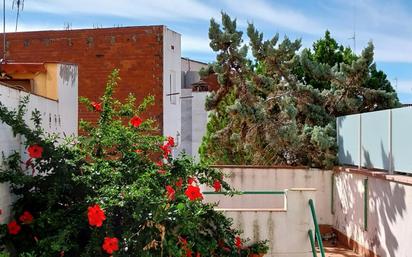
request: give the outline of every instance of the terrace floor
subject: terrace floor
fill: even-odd
[[[362,256],[358,254],[347,248],[341,244],[338,243],[336,246],[332,246],[330,243],[326,242],[324,242],[324,246],[326,254],[326,257],[360,257]]]

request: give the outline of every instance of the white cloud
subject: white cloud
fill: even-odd
[[[252,22],[255,20],[263,21],[273,25],[299,32],[302,32],[310,34],[318,34],[324,32],[323,28],[315,19],[304,14],[293,8],[288,8],[281,6],[274,6],[272,2],[269,3],[262,0],[249,1],[245,0],[240,0],[236,1],[232,0],[226,0],[225,2],[230,11],[238,15],[241,15]]]
[[[182,51],[205,53],[211,52],[206,32],[203,37],[192,35],[199,35],[199,29],[208,26],[208,20],[213,17],[220,21],[220,9],[226,10],[232,17],[238,17],[239,28],[245,29],[246,21],[256,22],[258,28],[269,37],[279,29],[283,31],[303,34],[304,46],[311,46],[312,39],[321,37],[326,29],[332,30],[332,34],[341,43],[345,45],[352,45],[352,41],[348,39],[353,33],[353,26],[354,16],[356,16],[357,53],[364,48],[369,40],[373,40],[375,47],[375,56],[377,61],[412,63],[412,44],[410,43],[412,31],[412,14],[399,2],[379,0],[364,0],[350,1],[344,0],[314,1],[312,11],[289,4],[285,1],[250,0],[229,0],[208,2],[197,0],[180,0],[176,1],[156,0],[116,0],[75,0],[67,1],[45,0],[38,0],[34,1],[26,1],[24,10],[19,31],[35,30],[40,29],[63,29],[63,22],[56,24],[56,20],[50,20],[51,23],[40,23],[41,15],[38,15],[38,21],[25,20],[24,12],[48,13],[72,17],[74,22],[79,15],[94,17],[98,20],[109,20],[114,17],[127,18],[131,20],[141,21],[147,24],[154,23],[174,26],[174,22],[179,22],[179,26],[185,26],[185,33],[182,33]],[[14,31],[14,24],[10,24],[8,31]],[[261,28],[262,24],[270,25]],[[7,1],[9,6],[12,1]]]
[[[214,53],[213,52],[209,45],[209,39],[206,37],[200,37],[183,34],[182,37],[181,41],[182,47],[182,51],[187,52],[210,53]]]
[[[114,16],[139,20],[149,19],[172,20],[198,19],[203,20],[208,20],[212,17],[218,16],[219,12],[213,8],[199,1],[193,0],[168,1],[156,0],[144,1],[146,0],[119,0],[115,1],[109,0],[75,0],[67,1],[45,0],[37,0],[25,5],[26,10],[46,13],[61,14],[72,14],[103,15]]]

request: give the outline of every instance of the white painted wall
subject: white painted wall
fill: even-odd
[[[175,139],[178,145],[175,149],[173,154],[176,155],[181,149],[181,99],[180,101],[181,93],[181,35],[165,27],[164,26],[163,33],[163,136],[173,136]],[[177,93],[176,95],[170,96],[167,95],[173,93]]]
[[[199,148],[201,144],[204,135],[205,135],[207,127],[208,117],[207,111],[205,109],[205,103],[208,92],[193,92],[192,105],[192,148],[191,152],[195,160],[199,160]]]
[[[267,256],[312,256],[308,234],[308,230],[313,228],[313,223],[308,201],[313,198],[319,224],[332,224],[333,220],[331,205],[332,186],[332,171],[327,171],[315,169],[293,168],[258,168],[243,166],[221,166],[222,171],[227,175],[226,181],[237,190],[242,191],[280,191],[287,190],[286,198],[282,195],[246,195],[230,197],[221,195],[205,195],[205,202],[219,202],[218,208],[225,209],[238,209],[224,212],[229,216],[233,218],[236,226],[244,231],[244,235],[254,241],[266,239],[270,240],[270,252]],[[209,188],[203,188],[204,191],[214,191]],[[291,188],[302,188],[293,190]]]
[[[198,71],[202,68],[207,67],[207,64],[205,63],[190,59],[182,57],[181,60],[181,70],[185,72],[190,71]]]
[[[27,106],[29,112],[25,114],[25,119],[30,126],[34,126],[30,120],[31,112],[36,109],[41,112],[43,129],[48,133],[57,133],[61,135],[77,135],[78,105],[78,94],[77,65],[57,64],[58,80],[58,101],[52,100],[36,95],[30,95],[30,100]],[[21,136],[14,137],[10,128],[7,124],[0,123],[0,152],[7,156],[18,150],[22,156],[23,160],[27,160],[28,158]],[[12,110],[17,107],[21,98],[29,94],[2,85],[0,85],[0,102]],[[8,184],[0,184],[0,208],[4,212],[0,217],[0,223],[7,222],[10,214],[10,206],[14,197],[10,195]]]
[[[192,127],[193,123],[192,116],[192,99],[193,97],[191,88],[182,88],[181,90],[182,94],[181,103],[181,129],[182,133],[181,138],[181,150],[185,152],[187,155],[192,156]]]
[[[247,191],[272,191],[283,190],[291,188],[316,188],[316,209],[319,224],[324,224],[331,225],[333,222],[333,218],[331,204],[332,186],[332,176],[333,172],[328,170],[297,168],[268,168],[238,167],[234,166],[221,169],[227,174],[226,181],[233,187],[238,190]],[[259,201],[267,201],[267,198],[260,196],[249,199],[242,199],[245,205],[250,204],[261,207]],[[279,200],[274,203],[278,208],[280,205],[280,200]]]
[[[240,211],[225,211],[226,216],[233,218],[235,227],[243,232],[242,237],[251,239],[252,243],[261,240],[269,240],[269,252],[264,256],[279,257],[312,257],[311,247],[308,235],[308,230],[311,229],[314,231],[314,227],[312,219],[310,215],[310,209],[308,203],[309,199],[314,199],[317,193],[311,189],[292,189],[287,191],[287,202],[285,210],[269,211]]]
[[[344,172],[340,172],[335,175],[336,186],[334,194],[335,198],[334,205],[335,214],[334,221],[334,227],[341,232],[381,257],[403,257],[412,256],[410,249],[410,245],[412,236],[412,186],[364,175]],[[368,199],[367,230],[365,230],[364,207],[364,179],[368,178]]]

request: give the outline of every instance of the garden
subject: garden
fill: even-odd
[[[0,105],[0,119],[11,127],[14,133],[26,137],[27,160],[17,152],[6,158],[4,167],[0,175],[0,181],[10,183],[11,191],[17,198],[13,206],[13,219],[0,227],[1,243],[5,248],[1,256],[54,256],[246,256],[257,247],[264,247],[264,243],[256,244],[250,248],[246,246],[240,232],[232,228],[232,222],[221,213],[214,211],[214,205],[202,202],[201,184],[229,194],[235,193],[224,180],[224,175],[220,171],[194,162],[188,157],[171,158],[171,152],[175,144],[173,137],[164,138],[158,135],[154,120],[141,118],[143,112],[154,103],[153,97],[148,97],[136,107],[135,98],[131,95],[123,103],[112,97],[118,81],[118,73],[116,69],[110,76],[103,96],[97,102],[81,99],[91,112],[98,112],[100,118],[96,124],[81,122],[82,135],[75,138],[60,138],[54,135],[47,135],[41,130],[39,112],[32,112],[33,129],[29,127],[23,119],[28,99],[24,100],[18,110],[10,110]]]

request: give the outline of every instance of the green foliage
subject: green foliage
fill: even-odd
[[[399,106],[399,102],[395,92],[383,72],[377,70],[373,60],[373,46],[371,42],[358,57],[350,49],[338,44],[327,30],[324,38],[314,42],[313,48],[300,51],[301,40],[292,41],[286,37],[281,41],[278,34],[265,41],[263,35],[252,24],[248,25],[247,32],[252,58],[248,58],[248,47],[241,41],[242,32],[237,30],[235,21],[222,12],[222,27],[212,18],[209,32],[210,46],[217,54],[216,61],[202,71],[202,75],[216,73],[221,87],[207,98],[206,109],[211,112],[206,135],[203,139],[200,154],[202,161],[220,164],[291,165],[306,165],[316,167],[329,168],[334,165],[336,158],[336,142],[335,117],[355,113],[391,108]]]
[[[0,176],[0,182],[8,182],[17,199],[13,206],[12,218],[20,224],[21,230],[16,236],[8,232],[6,225],[0,225],[0,245],[5,245],[12,256],[34,256],[38,257],[67,256],[85,257],[96,256],[111,256],[101,248],[105,237],[115,237],[119,239],[119,250],[114,252],[112,256],[186,256],[188,250],[206,256],[245,256],[246,251],[239,252],[234,245],[235,237],[240,232],[231,228],[232,222],[221,213],[214,211],[214,205],[188,199],[184,192],[188,186],[188,178],[193,178],[200,184],[212,186],[216,180],[220,181],[223,189],[232,195],[231,187],[223,180],[223,174],[219,171],[197,163],[185,156],[175,159],[168,155],[163,160],[162,168],[155,164],[161,154],[159,146],[163,145],[165,138],[156,135],[157,130],[152,119],[144,120],[137,128],[129,123],[130,118],[139,115],[153,103],[153,97],[149,97],[141,104],[135,107],[135,97],[129,96],[124,103],[112,97],[118,81],[118,72],[116,69],[109,78],[104,95],[100,97],[101,111],[93,107],[93,103],[87,99],[80,99],[92,111],[99,111],[100,119],[95,123],[81,122],[82,136],[65,140],[43,134],[38,113],[34,111],[35,129],[30,128],[23,120],[27,100],[15,111],[9,111],[0,102],[0,120],[10,126],[15,134],[24,136],[26,146],[39,145],[43,150],[41,158],[33,158],[30,165],[21,165],[26,161],[17,152],[6,158]],[[101,227],[91,226],[88,221],[88,208],[97,203],[104,211],[106,218]],[[28,223],[20,222],[20,216],[25,210],[33,214],[33,221]],[[175,191],[175,197],[169,198],[165,186],[171,186]],[[186,238],[187,244],[182,244],[182,238]]]
[[[268,240],[265,240],[261,241],[255,242],[248,247],[250,253],[255,254],[266,254],[269,250],[268,244]]]

